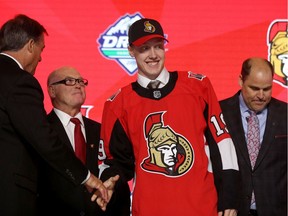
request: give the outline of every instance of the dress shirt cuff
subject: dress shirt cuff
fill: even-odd
[[[88,173],[87,176],[81,184],[85,184],[90,177],[91,175],[90,171],[88,169]]]

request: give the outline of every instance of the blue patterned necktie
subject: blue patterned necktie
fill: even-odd
[[[247,146],[251,164],[252,169],[254,169],[254,168],[258,154],[260,147],[260,130],[259,121],[257,116],[255,112],[251,111],[249,111],[250,115],[248,118],[247,140]],[[251,204],[255,203],[255,197],[254,190],[252,191]]]
[[[251,111],[250,110],[250,115],[248,119],[248,124],[247,139],[247,143],[248,151],[252,168],[253,170],[257,158],[260,147],[260,134],[259,121],[257,116],[255,112]]]

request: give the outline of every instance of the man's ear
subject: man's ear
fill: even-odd
[[[48,89],[48,93],[50,97],[51,98],[55,98],[56,96],[56,94],[55,89],[53,85],[47,87]]]
[[[32,39],[31,39],[27,42],[26,46],[27,44],[27,50],[31,53],[32,53],[35,45],[35,41]]]
[[[130,56],[134,58],[135,56],[134,55],[133,48],[130,46],[128,46],[128,49]]]
[[[243,85],[243,82],[242,75],[239,75],[238,84],[239,82],[240,87],[244,86]]]

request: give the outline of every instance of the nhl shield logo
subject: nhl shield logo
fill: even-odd
[[[160,90],[156,90],[154,91],[153,92],[153,97],[157,99],[161,98],[161,91]]]

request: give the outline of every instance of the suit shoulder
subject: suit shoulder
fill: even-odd
[[[0,72],[1,70],[0,77],[0,89],[1,93],[7,93],[11,91],[15,90],[18,88],[26,89],[31,88],[39,90],[42,95],[42,89],[39,82],[38,81],[34,76],[23,70],[15,63],[18,66],[16,66],[12,64],[12,66],[7,66],[0,64]]]
[[[278,105],[286,108],[287,110],[287,103],[278,99],[274,98],[273,97],[271,101]]]
[[[219,102],[221,106],[223,105],[234,104],[238,102],[239,102],[239,97],[240,91],[237,92],[237,93],[230,97],[226,98],[223,99],[219,101]]]
[[[91,119],[84,116],[83,115],[83,119],[86,124],[88,124],[98,127],[102,126],[100,125],[102,124],[96,121]]]
[[[55,111],[54,113],[53,109],[47,114],[47,118],[51,118],[55,115]]]
[[[219,101],[220,106],[225,106],[229,104],[231,104],[232,100],[233,102],[233,97],[228,97],[230,98],[226,98]]]
[[[283,117],[286,116],[287,116],[287,103],[283,101],[279,100],[275,98],[272,98],[270,102],[270,110],[273,112],[277,113],[281,113]]]

